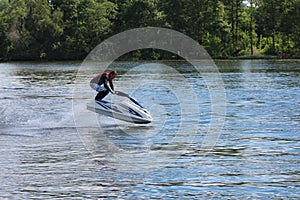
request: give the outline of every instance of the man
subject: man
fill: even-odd
[[[114,86],[112,81],[117,75],[117,71],[113,71],[109,72],[105,72],[94,77],[90,82],[90,87],[97,91],[98,93],[95,98],[95,100],[99,100],[103,99],[110,91],[112,94],[116,94],[116,92],[114,90]]]

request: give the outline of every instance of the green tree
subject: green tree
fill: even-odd
[[[114,0],[117,6],[117,17],[114,23],[113,29],[113,33],[119,33],[126,30],[134,28],[147,27],[151,26],[162,27],[167,27],[165,19],[165,15],[159,8],[159,0]],[[168,58],[165,55],[166,53],[162,51],[153,49],[147,49],[143,50],[138,50],[128,54],[122,57],[121,59],[125,59],[129,58],[132,59],[132,57],[140,59],[155,59]]]
[[[28,39],[29,35],[25,28],[25,21],[27,14],[27,10],[26,5],[24,0],[11,0],[13,1],[9,1],[8,7],[6,9],[6,13],[8,13],[9,26],[7,34],[7,36],[12,45],[9,52],[11,57],[14,58],[21,57],[25,54],[23,53],[27,48],[28,50]]]
[[[230,27],[230,41],[228,38],[226,42],[231,45],[230,46],[228,52],[229,55],[233,55],[234,56],[239,54],[242,49],[241,46],[241,40],[242,42],[241,35],[243,35],[242,31],[241,33],[242,20],[242,16],[244,11],[243,2],[242,0],[222,0],[223,4],[226,5],[225,8],[226,16],[226,20]]]
[[[62,17],[62,13],[58,10],[53,11],[50,6],[48,2],[43,0],[26,0],[27,12],[27,16],[25,20],[25,27],[29,34],[28,38],[30,43],[28,51],[30,55],[36,58],[42,58],[40,59],[51,57],[49,58],[54,59],[53,51],[56,49],[59,44],[59,39],[63,33],[61,17]]]
[[[57,12],[52,12],[48,1],[40,0],[10,0],[5,10],[9,24],[6,35],[10,45],[8,46],[9,50],[9,57],[12,59],[35,59],[48,58],[48,54],[53,48],[55,43],[58,39],[62,32],[59,22],[59,20],[62,14],[58,14]]]
[[[299,21],[300,17],[300,0],[284,0],[283,5],[284,9],[282,14],[283,20],[281,20],[280,30],[283,35],[282,44],[281,43],[282,49],[280,50],[288,54],[287,56],[291,57],[293,53],[295,57],[296,55],[300,56],[300,25]]]
[[[7,33],[9,29],[9,20],[7,11],[8,5],[9,7],[8,1],[4,0],[2,1],[0,1],[0,60],[5,59],[8,57],[9,47],[10,47],[10,43],[7,37]]]
[[[271,48],[268,49],[267,53],[276,54],[276,50],[275,46],[276,40],[275,42],[276,34],[278,33],[282,18],[283,9],[283,5],[281,0],[261,0],[259,1],[258,2],[258,7],[257,11],[256,20],[258,23],[258,27],[257,31],[259,35],[261,34],[262,36],[267,37],[271,37],[272,42],[271,43]]]
[[[230,25],[226,19],[228,15],[225,11],[225,6],[222,1],[216,0],[211,1],[206,1],[203,8],[201,12],[202,20],[205,22],[202,22],[203,26],[202,29],[204,34],[202,38],[203,45],[211,55],[215,57],[219,57],[228,56],[230,47],[230,33]]]
[[[118,9],[118,19],[114,31],[119,32],[133,28],[145,27],[150,26],[157,26],[161,27],[166,25],[165,24],[164,13],[162,12],[158,9],[158,5],[159,1],[157,0],[125,0],[121,1],[117,1]]]
[[[112,20],[115,19],[116,13],[116,5],[110,1],[102,0],[104,1],[86,0],[70,0],[66,1],[54,0],[50,2],[52,3],[54,9],[59,9],[64,13],[63,17],[64,29],[64,34],[61,43],[62,43],[61,54],[64,55],[63,59],[82,59],[98,44],[111,33],[112,26],[113,24]]]
[[[225,9],[226,7],[222,1],[216,0],[183,0],[169,1],[165,0],[161,2],[161,8],[166,15],[167,24],[170,24],[170,27],[174,29],[184,33],[188,35],[205,47],[212,56],[220,57],[226,55],[228,47],[230,30],[229,24],[226,20],[227,16]]]
[[[300,29],[299,21],[300,15],[300,0],[175,0],[171,1],[167,0],[63,0],[0,0],[0,59],[82,59],[97,45],[109,36],[132,28],[152,26],[167,27],[184,33],[200,43],[214,57],[223,57],[247,54],[253,54],[255,49],[259,49],[263,53],[279,55],[286,57],[300,57],[300,39],[299,35]],[[143,59],[156,58],[170,58],[170,54],[155,50],[137,51],[129,56]]]
[[[253,17],[254,11],[253,13],[254,7],[254,1],[252,0],[249,1],[250,7],[249,11],[250,13],[250,20],[249,24],[250,30],[249,29],[250,39],[250,47],[251,45],[250,50],[252,56],[254,54],[253,41],[253,20],[254,22]]]

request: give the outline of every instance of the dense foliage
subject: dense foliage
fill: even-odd
[[[246,1],[240,0],[62,0],[0,0],[0,60],[36,60],[40,59],[51,60],[82,59],[99,43],[110,36],[132,28],[152,26],[170,28],[184,33],[200,43],[214,57],[226,57],[248,55],[267,54],[287,58],[300,57],[300,39],[299,35],[300,29],[300,0],[250,0]],[[161,51],[148,50],[141,53],[135,53],[136,58],[145,56],[149,58],[164,59],[169,59],[170,55]]]

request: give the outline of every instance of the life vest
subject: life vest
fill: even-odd
[[[102,75],[107,75],[108,77],[108,81],[111,82],[113,81],[109,78],[109,76],[110,72],[103,72]]]
[[[103,72],[100,78],[98,85],[100,85],[104,84],[104,87],[110,91],[114,90],[114,86],[113,85],[112,80],[109,76],[110,72]],[[108,79],[109,85],[106,84],[102,78],[104,74],[106,77],[107,75]]]

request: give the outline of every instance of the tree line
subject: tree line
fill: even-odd
[[[300,58],[300,39],[299,35],[300,29],[300,0],[175,0],[52,0],[0,0],[0,60],[72,60],[82,59],[97,45],[110,36],[132,28],[145,27],[149,26],[170,28],[181,32],[189,36],[201,44],[213,58],[224,58],[248,55],[266,54],[284,58]],[[170,59],[172,55],[157,50],[135,51],[131,56],[142,59]]]

